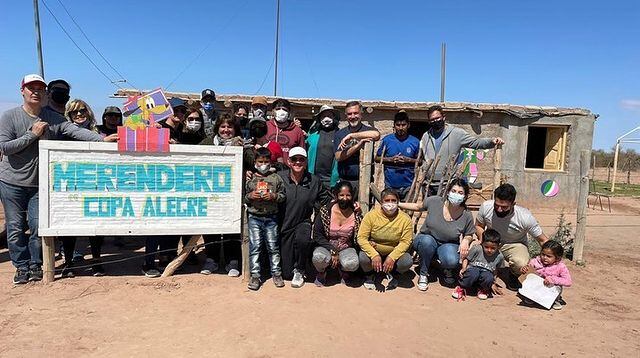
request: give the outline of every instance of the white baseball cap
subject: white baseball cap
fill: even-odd
[[[307,158],[307,152],[304,148],[300,147],[294,147],[289,150],[288,155],[289,157],[293,157],[299,155],[304,157]]]
[[[41,76],[36,74],[29,74],[25,76],[24,76],[21,83],[21,88],[24,88],[27,84],[35,82],[39,82],[43,84],[46,87],[47,84]]]

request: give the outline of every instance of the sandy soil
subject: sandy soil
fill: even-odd
[[[56,281],[50,285],[38,283],[15,287],[10,283],[13,273],[6,248],[0,254],[0,357],[45,356],[85,357],[116,356],[224,356],[255,357],[288,356],[368,356],[376,354],[398,357],[415,356],[554,356],[640,357],[640,247],[637,232],[640,227],[640,200],[627,198],[615,198],[613,214],[589,210],[586,251],[586,267],[578,267],[568,262],[575,286],[565,290],[563,296],[569,304],[561,312],[521,307],[513,292],[484,302],[470,296],[463,303],[450,299],[450,290],[433,283],[425,294],[413,287],[381,292],[341,286],[318,288],[309,283],[301,289],[276,289],[269,280],[259,292],[249,292],[242,280],[219,275],[205,276],[194,273],[198,267],[188,265],[182,274],[166,279],[147,279],[139,275],[140,259],[107,266],[111,276],[99,278],[84,276]],[[533,211],[550,234],[557,219],[557,213]],[[131,255],[136,243],[122,250],[107,244],[105,249],[114,259]]]

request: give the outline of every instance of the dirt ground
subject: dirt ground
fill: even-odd
[[[640,184],[640,171],[634,171],[628,172],[628,170],[623,170],[619,168],[617,174],[616,179],[616,183]],[[595,172],[591,170],[589,171],[589,175],[600,181],[609,181],[612,176],[613,170],[611,169],[600,167],[595,168]]]
[[[559,312],[520,306],[514,292],[482,302],[471,296],[462,303],[450,298],[450,290],[435,283],[424,294],[411,285],[386,292],[368,291],[361,287],[351,288],[337,285],[320,289],[309,283],[301,289],[276,289],[269,280],[259,292],[248,291],[242,279],[218,275],[204,276],[196,273],[198,266],[186,266],[182,273],[167,279],[146,279],[139,274],[141,258],[107,266],[110,276],[99,278],[86,275],[57,281],[49,286],[38,282],[16,287],[11,284],[13,272],[6,249],[0,250],[0,357],[48,356],[82,357],[211,356],[256,357],[297,356],[369,356],[373,354],[396,357],[419,356],[518,356],[570,357],[583,356],[640,357],[640,241],[637,233],[640,226],[640,199],[614,198],[613,213],[589,210],[585,253],[586,267],[578,267],[568,262],[575,284],[562,295],[569,304]],[[141,243],[133,242],[121,250],[107,242],[105,249],[111,259],[139,254]],[[553,233],[558,213],[534,211],[547,233]]]

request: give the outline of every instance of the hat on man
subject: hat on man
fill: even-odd
[[[262,96],[256,96],[254,97],[253,97],[251,105],[255,105],[260,104],[258,105],[263,105],[267,108],[268,104],[266,97]]]
[[[35,74],[29,74],[25,76],[24,76],[21,82],[21,88],[23,88],[28,84],[36,82],[42,83],[46,88],[47,85],[43,78],[39,75]]]
[[[273,108],[283,107],[288,109],[289,111],[291,108],[291,103],[287,100],[283,98],[278,98],[280,99],[275,100],[272,105]]]
[[[213,101],[214,100],[216,99],[216,95],[214,91],[210,89],[206,89],[202,91],[201,96],[201,100],[207,97],[212,97]]]
[[[103,116],[103,117],[109,114],[115,114],[121,116],[122,116],[122,113],[120,109],[116,106],[107,106],[104,111]]]
[[[321,119],[321,117],[322,113],[327,111],[331,112],[334,116],[335,119],[338,120],[340,119],[340,115],[339,111],[335,110],[334,107],[333,107],[329,105],[322,105],[320,108],[319,112],[315,115],[315,117]]]
[[[307,158],[307,152],[304,148],[300,147],[294,147],[289,150],[288,155],[291,158],[299,155],[304,157]]]
[[[174,97],[169,100],[169,103],[172,108],[185,107],[186,109],[186,102],[180,98]]]

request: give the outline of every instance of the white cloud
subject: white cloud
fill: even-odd
[[[640,99],[625,99],[620,102],[620,104],[622,108],[634,111],[640,111]]]

